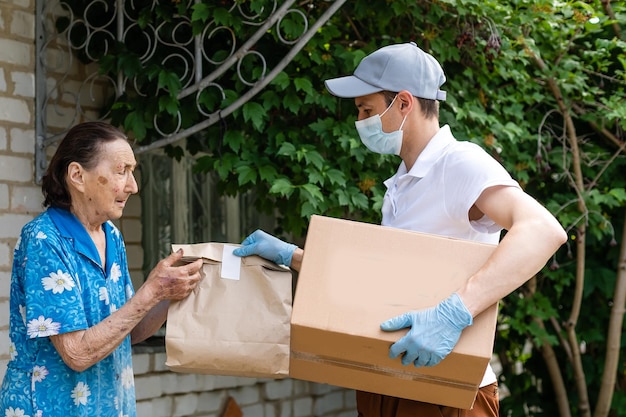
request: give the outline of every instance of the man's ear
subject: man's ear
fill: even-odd
[[[400,105],[400,110],[405,114],[409,113],[413,108],[417,104],[415,99],[410,92],[406,90],[401,90],[397,95],[397,100]]]
[[[84,169],[79,163],[75,162],[71,162],[67,169],[67,185],[80,191],[84,191]]]

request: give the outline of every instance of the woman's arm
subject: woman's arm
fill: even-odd
[[[164,259],[152,270],[147,280],[137,292],[129,301],[103,321],[87,329],[50,336],[51,341],[66,364],[75,371],[83,371],[112,353],[129,334],[137,332],[132,339],[146,337],[149,330],[161,325],[169,300],[178,300],[187,297],[196,286],[200,279],[201,258],[193,263],[180,266],[174,266],[182,256],[182,251],[175,253]],[[138,330],[134,329],[141,323]],[[145,318],[146,322],[142,323]]]

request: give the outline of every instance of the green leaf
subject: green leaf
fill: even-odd
[[[310,80],[311,79],[303,78],[295,78],[294,80],[294,84],[296,88],[296,91],[302,91],[307,94],[314,94],[314,91],[313,86]]]
[[[280,178],[274,181],[269,191],[269,193],[273,194],[277,194],[281,195],[285,197],[289,197],[293,193],[294,189],[293,185],[291,183],[288,179],[284,178]]]
[[[260,131],[264,128],[264,119],[266,115],[265,109],[259,104],[255,102],[247,102],[243,107],[243,114],[245,122],[252,122],[255,130]]]
[[[238,183],[240,186],[244,185],[248,183],[255,183],[257,179],[257,171],[252,166],[246,165],[238,165],[235,170],[238,174]]]

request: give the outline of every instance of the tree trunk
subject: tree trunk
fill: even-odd
[[[609,413],[613,395],[619,361],[620,348],[622,333],[623,320],[625,311],[626,295],[626,211],[625,213],[624,230],[623,230],[617,274],[614,299],[610,317],[607,338],[607,346],[602,379],[596,408],[594,413],[594,417],[607,417]]]

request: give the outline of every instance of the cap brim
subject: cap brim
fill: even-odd
[[[352,75],[328,80],[325,81],[325,86],[330,93],[338,97],[345,98],[352,98],[359,97],[383,91],[383,89],[367,83]]]

